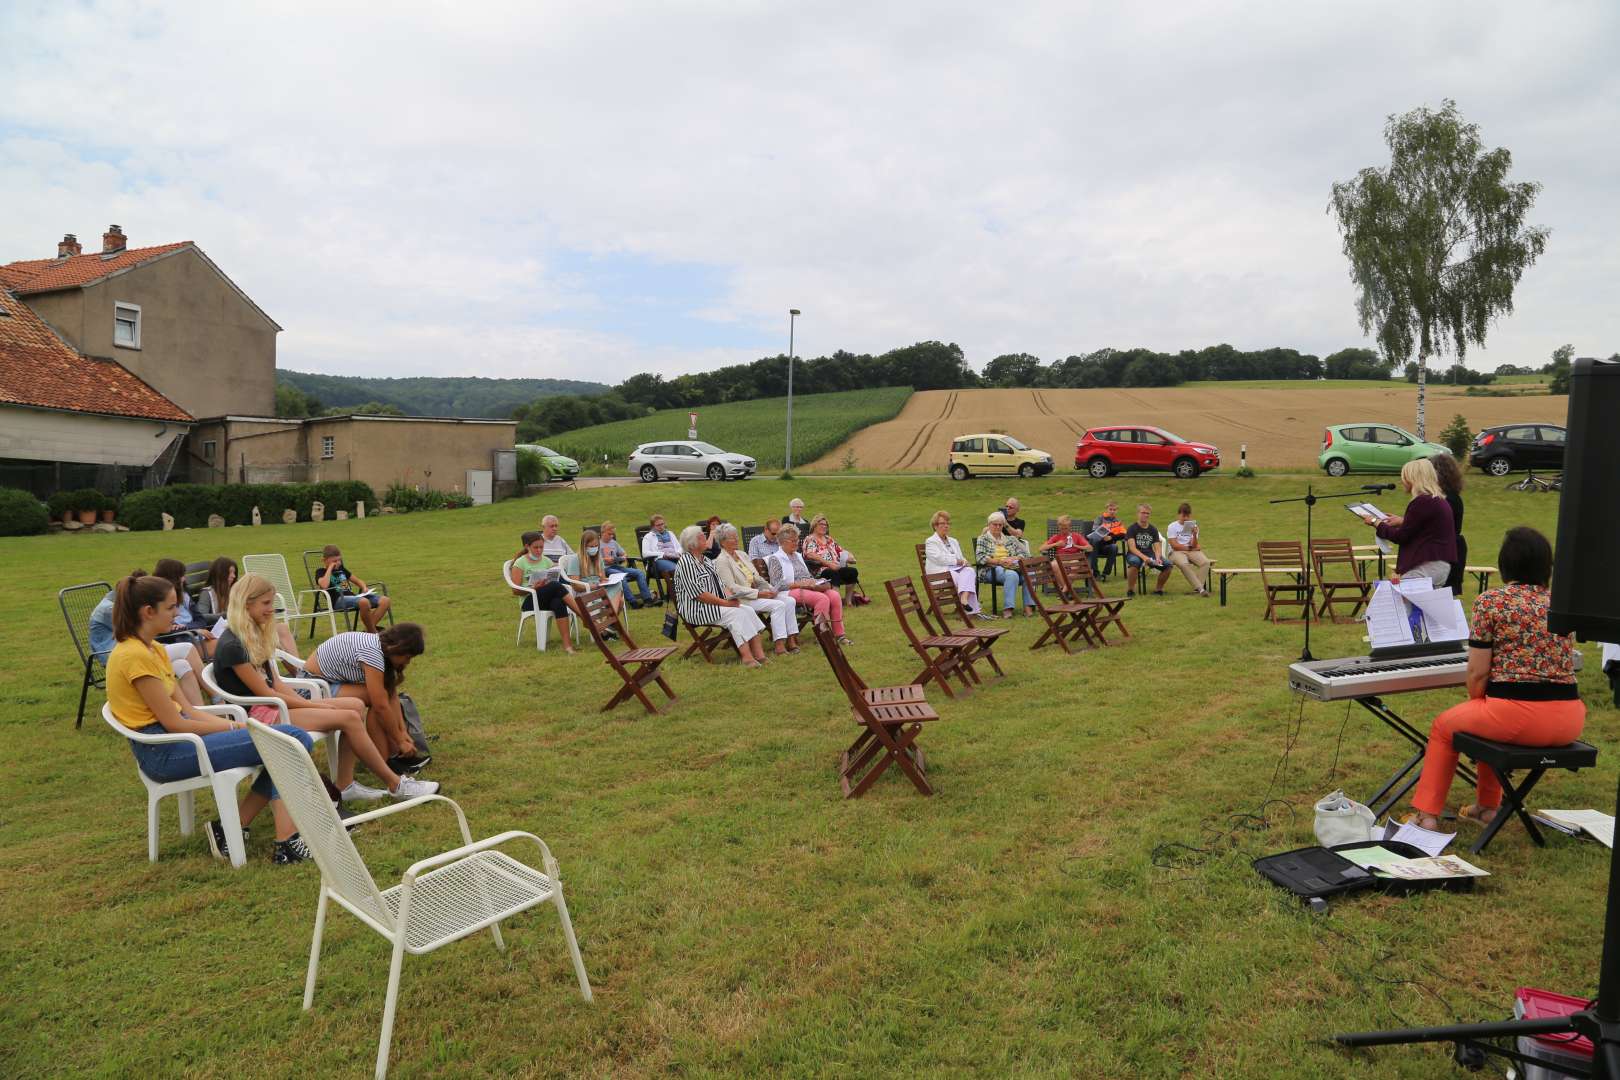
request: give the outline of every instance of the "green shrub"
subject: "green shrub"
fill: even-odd
[[[1461,459],[1466,458],[1473,439],[1473,433],[1466,418],[1460,414],[1455,414],[1451,421],[1441,432],[1438,441],[1448,447],[1454,457]]]
[[[534,450],[520,449],[516,451],[516,478],[520,487],[545,482],[545,469],[541,455]]]
[[[162,529],[161,515],[166,512],[173,516],[177,528],[205,527],[211,514],[219,514],[227,524],[251,524],[253,507],[259,507],[263,523],[279,523],[285,510],[294,509],[301,520],[309,520],[313,501],[323,502],[330,520],[340,508],[352,512],[356,503],[364,500],[369,514],[380,506],[371,486],[359,481],[326,481],[315,484],[250,484],[204,485],[180,484],[132,493],[123,499],[122,520],[132,530]]]
[[[47,508],[32,493],[13,488],[0,488],[0,536],[33,535],[46,532],[50,518]]]
[[[66,509],[73,511],[99,511],[107,509],[112,509],[115,503],[96,488],[84,488],[71,491],[65,493]]]
[[[463,492],[451,492],[436,490],[420,490],[397,482],[386,490],[385,503],[401,513],[429,510],[464,508],[474,505],[471,496]]]
[[[1255,470],[1246,465],[1242,465],[1235,472],[1235,476],[1239,478],[1250,479],[1256,476]]]
[[[59,520],[75,510],[73,503],[75,492],[66,490],[60,490],[50,496],[47,506],[52,519]]]

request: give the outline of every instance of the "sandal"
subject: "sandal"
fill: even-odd
[[[1482,808],[1475,804],[1468,804],[1457,811],[1458,820],[1466,820],[1481,826],[1489,826],[1495,819],[1498,808]],[[1487,813],[1491,814],[1490,818],[1483,815]]]

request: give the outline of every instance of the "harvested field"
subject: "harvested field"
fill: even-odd
[[[1001,389],[924,391],[913,395],[897,418],[865,428],[808,466],[815,470],[836,470],[850,448],[865,470],[943,472],[952,437],[977,431],[1004,431],[1053,454],[1060,471],[1072,466],[1073,448],[1087,425],[1151,423],[1187,438],[1211,441],[1222,450],[1224,468],[1236,468],[1240,444],[1247,444],[1249,463],[1257,469],[1314,468],[1324,425],[1362,420],[1379,420],[1413,428],[1416,390],[1408,383],[1372,388],[1363,383],[1341,388],[1315,383],[1288,389],[1229,388],[1218,385],[1154,389]],[[1459,412],[1475,429],[1527,419],[1563,423],[1567,408],[1567,397],[1467,397],[1459,388],[1429,388],[1429,434],[1432,439]]]

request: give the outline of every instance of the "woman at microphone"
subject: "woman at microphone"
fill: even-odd
[[[1575,741],[1583,730],[1586,709],[1578,694],[1571,637],[1550,632],[1547,625],[1552,548],[1545,536],[1523,525],[1507,532],[1497,559],[1503,585],[1479,595],[1473,607],[1467,666],[1467,700],[1442,712],[1433,722],[1412,804],[1417,813],[1414,823],[1431,830],[1438,828],[1459,758],[1452,737],[1461,731],[1494,741],[1533,746],[1556,746]],[[1489,825],[1501,807],[1502,789],[1495,772],[1482,767],[1477,774],[1477,803],[1458,810],[1459,818]]]
[[[1401,486],[1412,496],[1402,515],[1386,517],[1381,523],[1369,515],[1363,515],[1363,521],[1375,527],[1377,537],[1396,543],[1399,549],[1393,581],[1408,577],[1427,577],[1437,588],[1445,585],[1457,556],[1455,539],[1456,533],[1451,509],[1444,497],[1434,466],[1427,458],[1407,461],[1400,473]]]

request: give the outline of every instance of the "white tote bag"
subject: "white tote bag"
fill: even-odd
[[[1370,841],[1375,818],[1370,808],[1350,798],[1341,791],[1336,791],[1322,798],[1315,806],[1315,835],[1320,845],[1329,848],[1342,844]]]

